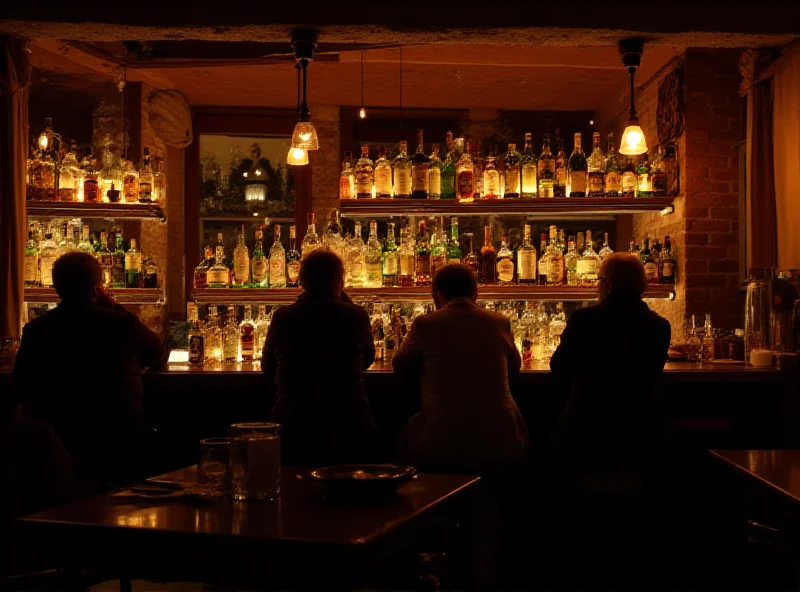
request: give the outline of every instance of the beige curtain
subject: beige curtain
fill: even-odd
[[[779,58],[770,68],[773,73],[774,102],[773,113],[774,179],[777,222],[777,265],[780,270],[800,269],[800,45],[795,45],[794,48]]]
[[[777,264],[776,215],[773,164],[773,113],[772,78],[753,85],[748,92],[747,135],[747,225],[748,267],[773,267]]]
[[[0,338],[20,338],[24,297],[24,251],[26,239],[26,176],[28,141],[28,85],[30,70],[28,55],[23,41],[9,36],[0,36]]]

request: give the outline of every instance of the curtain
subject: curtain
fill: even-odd
[[[773,143],[774,149],[774,176],[777,222],[777,265],[780,270],[800,269],[800,44],[779,58],[770,68],[774,73]]]
[[[22,40],[8,36],[0,36],[0,338],[19,339],[21,335],[22,315],[24,299],[24,252],[26,240],[26,179],[28,140],[28,87],[30,68],[27,50]]]
[[[775,267],[777,263],[776,218],[775,191],[773,159],[773,115],[772,78],[753,85],[748,92],[747,121],[747,220],[748,267]]]

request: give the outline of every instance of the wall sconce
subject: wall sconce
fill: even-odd
[[[640,63],[643,50],[643,41],[639,39],[628,39],[618,43],[622,61],[628,71],[630,83],[630,111],[628,120],[620,142],[619,153],[626,155],[637,155],[646,153],[648,150],[645,136],[640,126],[635,107],[635,72]]]
[[[251,155],[253,160],[253,164],[250,170],[243,173],[242,175],[245,180],[245,199],[247,203],[265,202],[267,190],[266,186],[267,180],[265,170],[260,166],[261,150],[258,143],[251,144]]]
[[[58,158],[60,151],[61,140],[60,135],[54,132],[52,128],[52,118],[46,117],[44,120],[44,128],[39,134],[37,138],[37,145],[40,150],[45,153],[50,153],[54,158]]]

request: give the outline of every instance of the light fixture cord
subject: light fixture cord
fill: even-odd
[[[362,49],[361,56],[361,108],[364,108],[364,52]]]
[[[301,96],[301,81],[300,74],[301,67],[298,61],[297,63],[296,61],[295,66],[297,73],[297,109],[298,117],[300,112]]]
[[[403,126],[403,71],[402,50],[402,46],[399,49],[399,81],[400,85],[399,92],[399,99],[400,121],[400,129],[402,132]]]
[[[635,106],[635,100],[634,96],[635,88],[634,77],[636,69],[632,66],[628,67],[630,86],[630,98],[631,102],[630,107],[630,118],[632,119],[637,116]]]
[[[307,86],[307,66],[308,64],[306,60],[302,60],[302,73],[303,85],[302,103],[304,107],[307,107],[307,98],[306,94]]]

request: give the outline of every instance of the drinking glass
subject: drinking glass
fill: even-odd
[[[751,350],[759,349],[766,349],[771,343],[769,336],[771,304],[770,284],[768,280],[751,279],[747,285],[745,315],[745,360],[749,363]]]
[[[257,422],[232,424],[229,429],[230,442],[229,449],[231,487],[234,500],[275,500],[280,494],[281,452],[280,425],[275,423]]]
[[[229,442],[229,438],[208,438],[200,441],[200,453],[198,467],[198,485],[211,487],[217,490],[223,491],[227,489],[229,452],[228,453]]]

